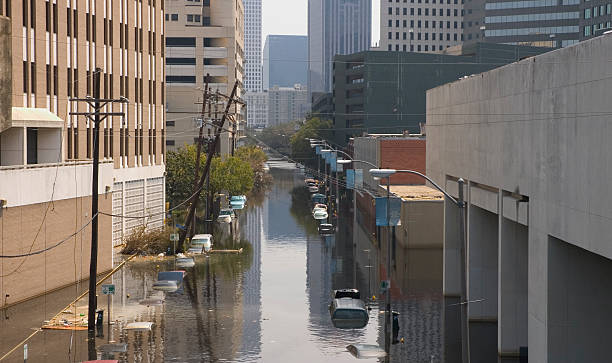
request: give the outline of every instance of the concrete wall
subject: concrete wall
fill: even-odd
[[[89,274],[91,227],[88,226],[74,236],[58,246],[44,253],[22,258],[0,259],[0,307],[13,304],[73,283],[73,282],[87,278]],[[51,204],[45,203],[30,204],[18,207],[10,207],[0,210],[0,244],[3,255],[23,254],[49,248],[77,231],[91,219],[91,197],[79,197],[70,199],[56,200]],[[98,269],[100,273],[112,269],[111,221],[110,217],[100,216],[99,221],[99,236]],[[108,194],[99,197],[99,207],[101,211],[111,212],[112,196]]]
[[[590,284],[604,284],[609,275],[605,271],[612,267],[611,218],[612,196],[609,192],[611,143],[609,121],[612,105],[609,101],[612,87],[612,35],[606,35],[576,45],[534,57],[485,73],[438,87],[427,92],[427,174],[456,195],[456,178],[462,177],[470,184],[467,199],[470,208],[479,208],[498,217],[468,221],[468,241],[473,242],[473,234],[488,230],[498,230],[499,291],[498,352],[516,354],[520,346],[528,344],[530,361],[544,362],[605,361],[601,353],[608,346],[600,339],[603,329],[599,322],[611,320],[600,304],[610,303],[606,286],[585,289]],[[574,268],[569,276],[562,273],[570,266],[585,266],[583,257],[586,253],[598,262],[591,268]],[[448,279],[445,271],[445,291],[456,291],[458,280]],[[445,261],[445,270],[459,262]],[[510,239],[510,230],[516,230],[519,237]],[[560,253],[557,240],[567,245]],[[452,239],[448,231],[453,228],[447,223],[446,237]],[[580,328],[592,321],[593,329]],[[456,254],[445,253],[445,257],[456,258]],[[506,219],[518,224],[508,227]],[[513,273],[511,261],[517,261]]]
[[[402,202],[401,213],[401,226],[396,227],[396,237],[399,245],[405,248],[442,248],[443,242],[443,222],[444,204],[442,200],[408,200],[404,199]]]

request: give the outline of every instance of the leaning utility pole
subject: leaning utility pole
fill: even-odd
[[[204,129],[204,119],[206,110],[206,106],[208,99],[208,88],[209,74],[207,74],[205,78],[205,85],[203,93],[202,107],[201,114],[201,123],[199,131],[195,163],[195,172],[193,189],[193,193],[196,193],[198,184],[201,153],[202,145],[202,141]],[[196,216],[194,211],[193,220],[193,227],[192,236],[196,233],[195,228],[195,220]],[[198,198],[195,202],[197,207]],[[176,253],[176,251],[173,252]]]
[[[179,240],[179,247],[183,244],[190,227],[195,211],[196,203],[199,198],[202,189],[207,176],[209,172],[214,152],[208,152],[207,159],[203,171],[194,194],[191,198],[190,207],[185,222],[185,229],[180,233]],[[220,134],[223,127],[236,93],[238,85],[238,81],[236,81],[229,98],[223,115],[219,123],[215,125],[216,129],[215,133],[215,137],[212,143],[212,150],[216,150],[218,144],[220,139]]]
[[[103,108],[112,103],[128,103],[127,99],[123,97],[119,99],[100,99],[100,75],[102,71],[99,67],[93,71],[94,97],[87,97],[83,99],[75,98],[70,99],[70,101],[80,101],[85,102],[93,108],[93,112],[70,112],[69,115],[80,115],[85,116],[91,120],[94,124],[93,139],[93,166],[92,189],[92,225],[91,248],[90,261],[89,284],[88,319],[88,330],[91,336],[95,329],[95,314],[97,306],[96,295],[97,260],[98,248],[98,186],[99,164],[99,134],[100,122],[110,116],[124,116],[124,112],[100,112]]]

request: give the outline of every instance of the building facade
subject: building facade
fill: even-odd
[[[166,62],[167,124],[168,130],[166,144],[170,151],[186,144],[192,144],[197,141],[202,118],[201,113],[206,74],[208,77],[209,94],[217,92],[229,96],[236,82],[238,83],[236,97],[242,97],[244,92],[244,14],[243,1],[204,1],[197,6],[182,2],[168,1],[165,16],[166,38]],[[237,105],[230,110],[236,122],[228,120],[225,125],[226,129],[239,130],[244,119],[242,107]],[[234,133],[222,132],[219,152],[223,155],[230,153],[235,143]],[[222,104],[212,105],[211,114],[204,117],[204,122],[209,122],[214,116],[216,106],[218,118],[223,111]],[[205,134],[214,134],[214,130],[209,126]]]
[[[295,35],[268,35],[265,42],[263,64],[263,88],[267,90],[276,86],[281,87],[292,87],[296,84],[306,85],[308,80],[308,37]]]
[[[580,28],[580,0],[564,0],[560,1],[546,0],[538,0],[536,1],[513,1],[507,2],[487,1],[485,5],[485,21],[484,30],[485,40],[489,42],[515,44],[536,46],[563,47],[576,43],[581,39]]]
[[[594,362],[608,360],[608,342],[597,338],[607,330],[606,324],[612,317],[608,302],[612,296],[612,285],[608,277],[612,270],[611,218],[608,180],[612,177],[609,161],[609,124],[606,115],[612,111],[607,90],[612,87],[612,80],[609,76],[609,61],[612,56],[612,35],[605,35],[573,46],[534,57],[460,81],[438,87],[427,92],[427,122],[428,126],[427,175],[456,197],[458,190],[457,178],[464,178],[467,209],[467,301],[481,299],[482,303],[467,305],[470,325],[486,320],[497,337],[495,350],[502,355],[516,355],[522,347],[528,347],[529,361],[562,363],[576,361]],[[446,201],[444,294],[451,296],[460,294],[460,242],[457,232],[458,210],[452,202]],[[589,54],[589,62],[584,61],[584,54]]]
[[[365,133],[421,133],[421,126],[425,121],[425,95],[427,90],[442,84],[455,81],[461,77],[477,74],[520,59],[524,57],[542,53],[550,49],[498,44],[479,43],[469,46],[448,47],[456,55],[404,52],[371,51],[335,57],[333,98],[334,102],[333,125],[334,129],[333,136],[336,143],[345,145],[351,137]]]
[[[348,54],[368,50],[371,43],[371,0],[308,0],[308,85],[309,95],[315,92],[331,92],[333,81],[332,63],[335,55],[342,54]]]
[[[460,44],[463,40],[463,1],[459,0],[432,0],[401,2],[397,0],[380,0],[380,49],[388,51],[435,52],[454,45]]]
[[[244,87],[246,92],[258,92],[262,91],[262,6],[262,0],[243,0],[244,4],[244,28],[245,32],[244,39],[245,64]]]
[[[83,116],[70,115],[70,113],[92,111],[85,102],[70,100],[94,95],[93,72],[100,68],[100,97],[107,99],[127,98],[127,103],[110,103],[102,111],[123,112],[124,116],[111,116],[100,123],[99,208],[101,212],[134,218],[99,216],[99,242],[98,271],[112,269],[112,250],[133,228],[144,224],[151,229],[163,225],[165,201],[164,52],[164,1],[137,2],[125,0],[77,1],[16,0],[1,3],[0,10],[2,30],[0,60],[2,78],[0,82],[5,92],[0,94],[0,181],[2,248],[4,255],[27,255],[21,258],[0,259],[0,294],[8,298],[0,300],[0,306],[11,304],[88,277],[91,209],[91,189],[93,146],[93,123]],[[79,267],[74,269],[65,267],[67,262]],[[28,255],[55,245],[44,252]]]
[[[277,126],[283,123],[300,120],[304,118],[307,112],[309,107],[307,90],[302,86],[298,84],[293,87],[275,87],[267,91],[268,97],[268,115],[267,126]]]
[[[581,2],[580,7],[580,40],[586,40],[603,34],[604,32],[612,30],[612,1],[608,0],[593,0],[589,1]]]
[[[244,97],[247,104],[247,127],[257,129],[262,129],[268,126],[268,91],[262,91],[260,92],[247,92]]]

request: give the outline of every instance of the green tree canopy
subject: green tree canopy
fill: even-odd
[[[314,164],[314,151],[311,147],[308,138],[321,139],[329,139],[330,135],[330,131],[332,124],[330,120],[323,120],[317,117],[309,117],[295,134],[294,133],[290,140],[291,150],[291,157],[297,161],[308,164],[310,159]]]
[[[246,194],[253,188],[254,182],[254,173],[249,163],[235,156],[230,156],[222,160],[219,158],[214,158],[211,173],[211,188],[214,193],[225,191],[231,195],[239,195]]]

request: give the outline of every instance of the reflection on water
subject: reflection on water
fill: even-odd
[[[303,186],[303,176],[288,164],[275,163],[272,170],[275,182],[265,196],[254,197],[246,209],[239,212],[235,223],[214,226],[214,249],[245,249],[243,254],[219,254],[197,257],[195,266],[188,269],[182,288],[173,294],[152,290],[158,271],[175,269],[172,260],[131,262],[111,279],[118,289],[113,299],[113,320],[119,321],[109,329],[107,324],[95,344],[127,343],[127,351],[98,353],[99,358],[135,362],[282,362],[351,362],[356,359],[345,350],[348,344],[384,344],[384,296],[379,296],[380,278],[386,276],[386,251],[379,248],[362,227],[351,223],[350,199],[342,206],[336,235],[323,238],[317,234],[317,224],[310,215],[309,194]],[[392,346],[392,362],[459,362],[460,352],[458,308],[442,298],[442,250],[407,250],[398,245],[394,266],[391,272],[393,309],[400,312],[400,335],[405,343]],[[77,288],[73,287],[9,309],[9,318],[0,323],[1,355],[19,342],[44,320],[67,304],[86,283]],[[30,360],[35,361],[81,361],[87,358],[86,332],[44,331],[30,341]],[[333,289],[358,288],[371,308],[369,322],[364,329],[337,329],[332,324],[328,309]],[[155,323],[152,332],[129,332],[122,329],[128,322],[150,321]],[[23,349],[19,349],[8,361],[21,361]],[[490,329],[472,329],[472,335],[490,334]],[[496,361],[489,353],[482,349],[483,361]],[[100,294],[99,307],[106,310],[106,297]],[[165,300],[161,305],[145,305],[156,298]]]

